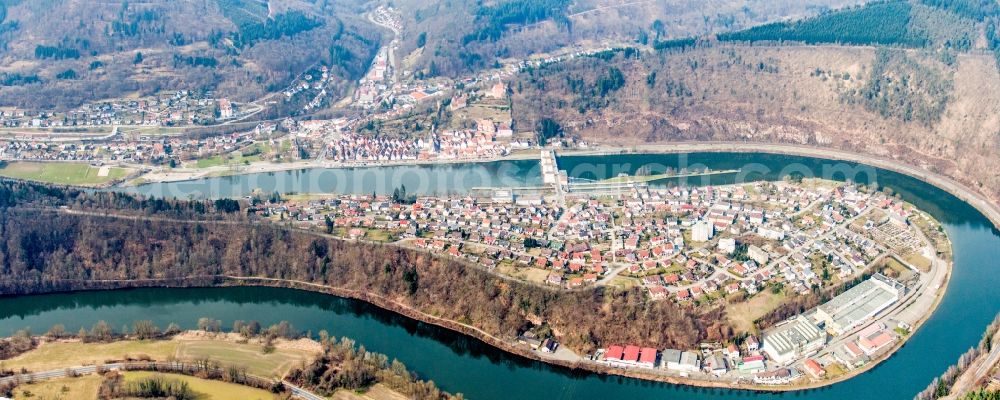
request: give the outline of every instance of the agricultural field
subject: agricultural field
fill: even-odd
[[[47,183],[87,186],[102,185],[123,178],[129,174],[130,169],[115,167],[97,167],[84,163],[52,162],[19,162],[6,162],[0,169],[0,176],[11,178],[37,181]]]
[[[280,377],[285,375],[289,369],[302,362],[312,358],[313,354],[305,350],[285,348],[269,353],[264,353],[262,346],[255,344],[243,344],[211,340],[181,340],[174,356],[182,360],[193,360],[207,358],[225,365],[237,365],[246,367],[248,372],[255,375],[267,377]]]
[[[130,358],[136,359],[148,357],[154,360],[166,360],[172,357],[181,360],[198,360],[206,357],[223,365],[238,365],[246,367],[248,372],[255,375],[267,377],[283,376],[294,365],[312,358],[314,353],[304,348],[283,348],[279,351],[265,354],[262,345],[219,340],[181,338],[177,339],[158,341],[124,341],[109,343],[57,342],[43,344],[37,349],[8,360],[0,361],[0,367],[8,369],[19,369],[24,368],[30,371],[43,371],[63,368],[69,366],[89,365]]]
[[[92,399],[96,398],[101,384],[102,378],[96,375],[91,375],[73,378],[63,378],[35,383],[19,385],[14,392],[14,400],[29,399],[62,400]]]
[[[362,392],[357,392],[345,390],[342,389],[333,394],[332,399],[335,400],[405,400],[407,397],[386,387],[381,384],[377,384]]]
[[[167,374],[144,371],[130,371],[124,373],[125,383],[133,382],[152,377],[161,377],[168,380],[175,380],[185,382],[188,384],[191,390],[198,394],[198,400],[270,400],[275,398],[273,394],[263,390],[226,382],[202,379],[190,376],[177,374]]]
[[[55,342],[43,344],[36,349],[7,360],[0,361],[0,366],[7,369],[19,369],[24,368],[30,371],[42,371],[58,369],[70,366],[75,366],[96,364],[111,360],[120,360],[128,357],[137,358],[144,355],[154,359],[166,359],[175,353],[179,343],[175,341],[123,341],[110,343]]]

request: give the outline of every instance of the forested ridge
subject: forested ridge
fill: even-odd
[[[609,343],[633,343],[657,347],[691,348],[703,339],[723,340],[735,334],[724,321],[722,309],[703,310],[683,307],[668,301],[648,302],[641,288],[623,290],[600,288],[575,291],[560,291],[504,279],[479,268],[423,252],[395,246],[348,242],[264,224],[242,223],[234,215],[220,216],[216,204],[208,204],[206,214],[229,222],[174,222],[167,220],[132,219],[70,214],[58,211],[35,211],[33,205],[106,204],[108,212],[117,212],[118,204],[157,204],[138,199],[126,200],[127,195],[98,195],[105,200],[90,200],[86,193],[23,183],[0,182],[0,292],[3,296],[95,287],[87,283],[102,280],[129,280],[162,279],[171,286],[203,286],[219,283],[205,276],[253,276],[302,281],[371,294],[436,317],[470,325],[497,337],[512,338],[533,321],[548,324],[566,346],[587,352]],[[124,208],[128,214],[197,215],[196,206],[179,202],[155,212],[136,206]]]
[[[886,0],[872,2],[864,5],[831,11],[815,17],[789,22],[778,22],[761,25],[738,31],[718,34],[720,41],[767,42],[789,41],[810,44],[889,45],[907,47],[967,51],[975,47],[982,28],[986,39],[985,47],[1000,59],[1000,4],[990,0],[922,0],[914,2],[903,0]]]
[[[72,108],[88,102],[135,94],[150,95],[163,91],[186,90],[210,90],[237,101],[248,101],[284,88],[312,67],[328,66],[335,83],[326,89],[338,97],[348,93],[352,83],[369,64],[381,42],[381,32],[364,18],[359,8],[364,1],[313,2],[240,0],[121,2],[98,2],[71,0],[50,3],[2,1],[0,11],[0,59],[6,67],[0,76],[0,104],[31,109],[61,109]]]

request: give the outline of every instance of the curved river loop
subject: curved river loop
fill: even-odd
[[[397,358],[414,371],[452,393],[459,392],[472,399],[601,399],[605,398],[658,399],[800,398],[805,399],[910,399],[979,340],[984,329],[1000,308],[1000,234],[983,214],[956,197],[932,185],[903,174],[847,162],[778,154],[709,152],[680,154],[642,154],[559,157],[559,166],[575,178],[605,178],[638,171],[657,173],[666,168],[741,169],[739,174],[690,179],[666,184],[715,185],[741,180],[777,180],[790,173],[866,183],[873,181],[888,187],[941,222],[953,244],[954,267],[947,291],[936,311],[896,354],[865,373],[835,385],[802,391],[766,393],[676,385],[574,371],[515,356],[449,330],[416,321],[355,300],[289,289],[263,288],[146,289],[70,293],[0,298],[0,336],[25,327],[41,332],[56,324],[64,324],[70,332],[104,319],[114,327],[149,318],[161,326],[174,322],[192,329],[199,317],[213,317],[229,324],[236,320],[257,320],[266,325],[286,319],[298,329],[354,338],[368,349]],[[184,198],[248,196],[257,187],[264,192],[391,193],[394,188],[405,184],[409,192],[430,194],[461,193],[478,186],[537,186],[541,179],[537,160],[462,164],[300,170],[143,185],[116,190]]]

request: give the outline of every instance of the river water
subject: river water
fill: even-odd
[[[25,326],[41,333],[58,322],[72,332],[102,319],[117,327],[141,319],[151,319],[163,326],[172,321],[191,329],[200,317],[220,318],[228,326],[236,319],[261,321],[264,325],[288,319],[299,330],[326,330],[333,336],[349,336],[370,349],[399,359],[424,378],[433,380],[446,391],[460,392],[473,399],[587,399],[620,398],[708,399],[757,398],[849,399],[909,399],[977,342],[985,327],[1000,308],[1000,260],[1000,235],[977,210],[947,193],[908,176],[874,168],[810,158],[759,154],[700,153],[680,155],[633,155],[560,157],[560,167],[575,177],[591,179],[616,176],[620,172],[660,172],[670,169],[741,169],[740,174],[689,179],[684,184],[718,184],[761,179],[779,179],[787,173],[870,182],[889,187],[942,222],[954,245],[955,267],[946,296],[935,313],[894,356],[865,374],[826,388],[788,393],[761,394],[743,391],[694,388],[576,372],[512,356],[467,337],[387,312],[357,301],[293,290],[268,288],[152,289],[76,293],[0,298],[0,334],[6,335]],[[411,193],[461,193],[474,186],[535,185],[540,181],[535,160],[476,164],[398,167],[393,170],[355,169],[350,172],[321,170],[274,173],[142,186],[128,190],[142,193],[183,197],[243,196],[260,187],[265,192],[326,192],[385,193],[404,183]]]

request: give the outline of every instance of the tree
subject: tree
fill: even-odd
[[[411,295],[415,293],[418,287],[418,282],[419,278],[416,269],[409,269],[404,272],[403,277],[403,281],[407,283],[408,293]]]
[[[244,329],[246,325],[244,321],[242,320],[234,320],[231,332],[238,333],[240,333],[244,332]]]
[[[327,234],[332,234],[334,229],[334,222],[329,215],[330,214],[328,214],[324,216],[324,220]]]
[[[657,19],[652,23],[651,28],[655,33],[656,35],[656,39],[658,39],[664,34],[665,30],[665,24],[659,19]]]
[[[89,338],[99,341],[107,341],[111,340],[114,334],[113,330],[107,322],[102,320],[92,326],[89,336]]]
[[[211,330],[213,325],[214,320],[210,318],[206,317],[202,317],[198,319],[197,325],[198,329],[207,332]]]
[[[175,323],[170,323],[164,332],[165,335],[174,335],[181,332],[181,328]]]
[[[550,138],[558,137],[562,137],[563,133],[563,130],[559,123],[550,118],[545,118],[540,121],[536,127],[536,130],[539,144],[543,146],[547,143]]]
[[[152,321],[148,320],[142,320],[140,321],[136,321],[133,325],[133,331],[136,336],[140,339],[152,339],[160,336],[160,329]]]
[[[55,324],[57,325],[53,325],[47,333],[47,336],[58,339],[66,336],[66,331],[64,325],[60,324]]]

